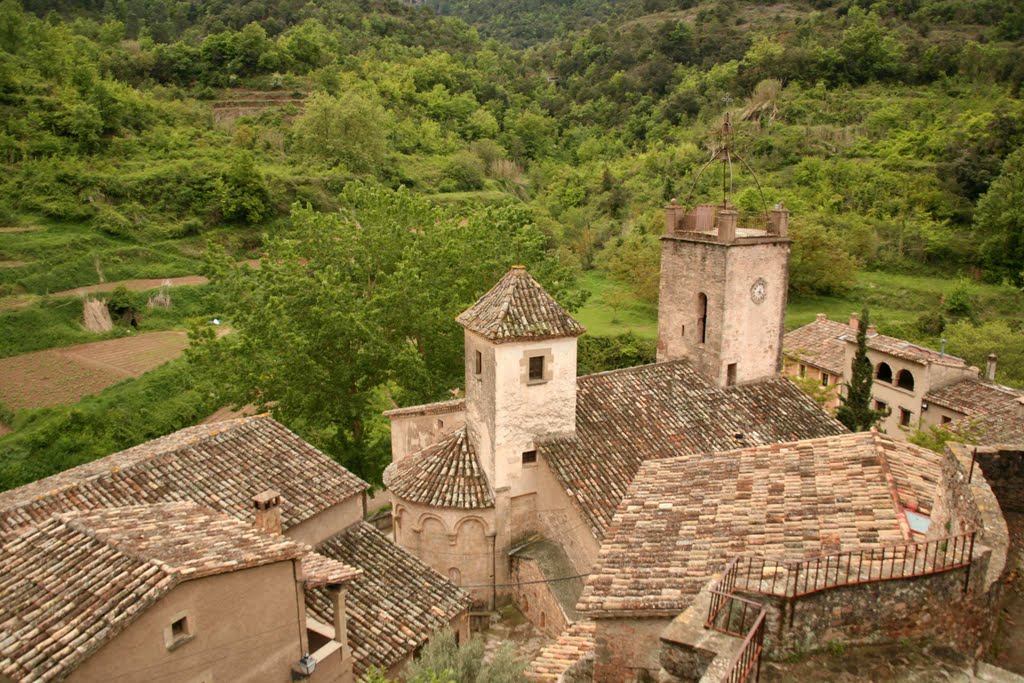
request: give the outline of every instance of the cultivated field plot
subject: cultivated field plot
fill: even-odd
[[[122,338],[41,351],[0,359],[0,401],[12,409],[45,407],[76,402],[86,395],[94,394],[124,379],[139,376],[180,355],[187,345],[187,334],[182,331],[163,331]]]

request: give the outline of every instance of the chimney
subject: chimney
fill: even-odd
[[[849,320],[849,326],[855,330],[859,328],[859,316],[855,313],[851,313]]]
[[[817,313],[816,316],[816,321],[819,322],[824,322],[828,320],[827,314],[825,313]]]
[[[666,223],[665,230],[665,235],[673,235],[679,227],[682,218],[684,214],[684,207],[680,206],[674,197],[671,201],[665,208],[665,219]]]
[[[990,381],[995,381],[997,365],[997,355],[993,353],[987,356],[986,373],[986,378]]]
[[[868,337],[876,336],[877,335],[877,331],[876,327],[872,324],[869,324],[868,328],[866,333]]]
[[[252,497],[255,513],[255,526],[260,529],[275,534],[282,534],[281,496],[277,491],[269,489]]]
[[[735,241],[737,228],[738,212],[730,208],[726,208],[718,211],[718,241],[730,243]]]
[[[770,212],[767,234],[785,237],[788,235],[788,228],[789,212],[780,201]]]

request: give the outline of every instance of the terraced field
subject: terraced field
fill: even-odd
[[[137,377],[179,356],[187,346],[187,333],[180,331],[163,331],[18,355],[0,360],[0,401],[12,409],[37,408],[78,402],[84,396],[96,393],[124,379]]]

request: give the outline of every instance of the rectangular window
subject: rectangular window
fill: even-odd
[[[537,450],[530,450],[522,453],[522,465],[535,464],[537,461]]]
[[[731,386],[735,385],[737,376],[737,363],[732,363],[727,366],[727,386]]]
[[[874,405],[874,410],[879,411],[885,411],[887,408],[887,404],[884,402],[879,400],[875,400]]]
[[[534,356],[529,358],[529,380],[533,381],[536,380],[544,380],[544,356]]]
[[[482,353],[479,351],[475,351],[475,374],[480,375],[482,372],[482,364],[483,366]]]
[[[900,407],[900,412],[899,425],[906,427],[910,427],[912,414],[910,410]]]
[[[828,373],[823,372],[821,378],[821,386],[828,386],[830,377]]]
[[[806,365],[801,364],[800,366],[799,364],[799,376],[801,377],[805,377],[807,368]]]

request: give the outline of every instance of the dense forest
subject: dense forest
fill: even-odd
[[[387,427],[379,412],[393,405],[442,398],[461,383],[461,333],[451,320],[514,263],[523,262],[569,309],[598,308],[612,320],[648,316],[656,301],[661,213],[666,200],[719,200],[711,173],[693,186],[727,113],[735,124],[733,144],[753,169],[768,202],[783,201],[792,212],[791,323],[805,322],[814,309],[845,313],[869,304],[883,331],[932,345],[943,339],[974,364],[996,350],[1005,383],[1024,385],[1024,294],[1024,5],[993,0],[812,0],[775,4],[742,0],[520,0],[430,0],[422,6],[385,1],[3,0],[0,4],[0,224],[12,228],[0,234],[0,356],[97,339],[80,328],[81,306],[53,294],[96,282],[203,274],[213,281],[183,296],[183,305],[145,324],[191,329],[193,345],[184,359],[72,407],[0,412],[15,432],[0,439],[0,486],[13,486],[195,422],[225,404],[273,405],[277,417],[361,475],[376,481],[388,456]],[[635,364],[652,358],[650,337],[592,327],[581,348],[581,372]],[[761,211],[761,196],[750,174],[740,174],[731,199],[746,217]],[[235,330],[219,339],[205,322],[217,315]],[[106,336],[134,333],[122,325]]]

